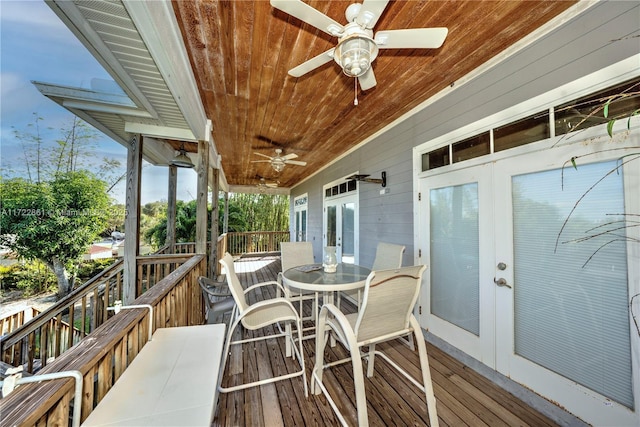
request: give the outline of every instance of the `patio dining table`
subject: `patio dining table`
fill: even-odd
[[[312,264],[293,267],[283,272],[283,280],[285,285],[305,291],[314,292],[317,310],[314,314],[314,327],[317,323],[320,307],[318,303],[320,293],[322,293],[323,299],[323,303],[333,303],[334,299],[334,295],[338,292],[355,290],[364,288],[366,279],[371,272],[369,268],[354,264],[344,263],[338,263],[336,272],[332,273],[325,272],[321,264]],[[305,335],[303,339],[314,338],[315,334]]]

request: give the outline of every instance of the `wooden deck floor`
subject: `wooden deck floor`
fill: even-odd
[[[426,343],[441,426],[555,426],[553,421],[432,345]],[[315,426],[340,425],[323,395],[305,397],[301,377],[268,385],[220,395],[218,409],[213,426]],[[401,376],[382,359],[376,358],[374,377],[366,380],[369,422],[373,426],[429,426],[424,394]],[[294,371],[297,366],[292,360],[284,357],[283,339],[262,341],[257,344],[244,344],[242,350],[232,352],[223,384],[229,385],[270,375],[274,372]],[[351,368],[351,363],[330,369],[331,374],[325,374],[325,386],[345,399],[333,399],[347,402],[341,409],[350,425],[357,425]],[[245,285],[275,279],[280,268],[279,257],[237,259],[236,269],[241,280]],[[417,354],[398,341],[378,346],[411,372],[419,373],[419,363]],[[304,340],[305,362],[308,382],[313,365],[314,339]],[[332,350],[336,358],[344,355],[343,348],[338,344]]]

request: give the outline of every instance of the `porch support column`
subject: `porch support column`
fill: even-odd
[[[124,271],[123,280],[123,304],[130,304],[136,299],[137,275],[137,257],[139,254],[139,232],[140,204],[143,137],[139,134],[135,134],[132,138],[129,143],[127,154],[127,182],[125,208],[126,212],[125,223],[125,233],[123,267]]]
[[[223,233],[228,233],[229,212],[229,197],[228,192],[224,192],[224,210],[223,229]]]
[[[209,261],[209,277],[214,279],[217,277],[218,267],[218,261],[219,257],[217,243],[219,235],[219,205],[218,201],[219,185],[219,169],[215,168],[211,168],[212,176],[212,199],[211,222],[211,226],[210,237],[211,245]]]
[[[200,140],[198,144],[197,188],[196,233],[195,252],[198,254],[207,254],[207,218],[208,186],[209,152],[208,142]]]
[[[165,243],[168,247],[168,253],[175,253],[176,233],[176,211],[177,189],[177,166],[170,165],[168,169],[168,196],[167,219],[166,239]]]

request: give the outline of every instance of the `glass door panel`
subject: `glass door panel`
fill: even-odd
[[[342,231],[341,236],[342,240],[337,249],[337,253],[338,261],[340,262],[353,264],[355,261],[355,203],[351,202],[341,204],[341,225]]]
[[[474,334],[479,336],[479,254],[478,199],[477,182],[461,185],[432,189],[429,198],[430,202],[431,270],[431,297],[430,302],[432,314]]]
[[[295,211],[295,241],[306,241],[307,217],[307,210]]]
[[[326,224],[325,235],[326,237],[325,242],[325,246],[337,246],[337,209],[335,205],[328,205],[326,208]]]
[[[624,210],[623,177],[621,173],[606,174],[616,168],[616,161],[580,166],[578,171],[559,169],[516,176],[512,177],[514,264],[514,337],[516,354],[599,393],[628,407],[633,407],[631,356],[629,333],[626,237],[621,214]],[[607,176],[576,205],[597,177]],[[563,191],[549,191],[563,180]]]

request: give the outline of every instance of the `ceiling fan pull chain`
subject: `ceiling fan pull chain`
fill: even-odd
[[[354,105],[356,106],[358,105],[357,90],[358,82],[357,78],[354,78]]]

